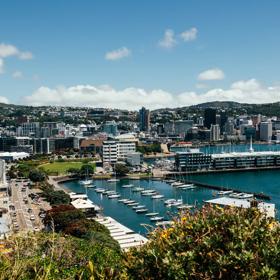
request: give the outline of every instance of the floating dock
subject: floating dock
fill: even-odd
[[[132,247],[138,247],[144,245],[148,240],[148,239],[139,234],[136,233],[130,229],[121,224],[112,218],[110,217],[99,217],[93,219],[103,225],[109,230],[112,237],[114,239],[118,242],[122,250],[127,250]]]

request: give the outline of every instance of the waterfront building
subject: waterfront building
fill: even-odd
[[[221,169],[242,168],[252,168],[265,167],[280,166],[280,151],[269,152],[271,151],[266,151],[262,152],[251,152],[235,153],[211,154],[212,160],[212,169]]]
[[[220,140],[220,126],[217,124],[213,125],[212,123],[210,130],[210,141],[216,142]]]
[[[260,140],[263,141],[270,141],[272,137],[272,123],[270,122],[261,122],[260,125]]]
[[[188,149],[188,151],[182,152],[177,152],[175,156],[175,166],[178,171],[191,171],[203,169],[209,169],[211,166],[211,155],[207,155],[202,152],[199,151],[199,149]]]
[[[143,107],[139,110],[139,117],[140,131],[144,131],[149,132],[150,130],[150,111],[147,109]]]
[[[204,112],[204,126],[209,129],[210,129],[210,128],[212,124],[216,124],[216,109],[208,108],[206,108]]]

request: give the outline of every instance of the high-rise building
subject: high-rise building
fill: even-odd
[[[213,123],[214,126],[216,123],[216,109],[208,108],[206,108],[204,112],[204,126],[208,128],[209,129]]]
[[[115,121],[106,121],[106,122],[103,126],[103,132],[107,133],[106,134],[115,136],[118,135],[118,129],[117,125]]]
[[[260,125],[260,140],[263,141],[270,141],[272,137],[272,123],[270,122],[261,122]]]
[[[147,109],[143,107],[139,110],[139,117],[140,131],[150,131],[150,111]]]
[[[227,115],[226,110],[225,112],[224,110],[220,112],[220,123],[221,131],[224,132],[224,127],[226,123],[228,118],[227,119]]]
[[[217,124],[213,125],[212,123],[210,130],[210,141],[219,141],[220,139],[220,126]]]

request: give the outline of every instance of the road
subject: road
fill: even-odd
[[[15,209],[10,211],[11,212],[11,216],[13,223],[13,227],[15,231],[21,231],[19,232],[26,231],[24,232],[30,231],[40,230],[43,226],[41,220],[39,216],[40,209],[40,205],[32,200],[28,195],[34,191],[24,186],[28,183],[22,181],[18,182],[13,179],[10,184],[11,188],[11,202],[13,206],[14,204]],[[33,220],[29,219],[33,217]],[[24,198],[26,201],[25,203]],[[13,214],[16,213],[16,217],[15,214]]]

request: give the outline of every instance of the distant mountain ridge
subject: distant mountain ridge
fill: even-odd
[[[185,106],[174,108],[163,108],[152,110],[151,109],[152,113],[162,112],[167,110],[170,111],[179,112],[186,111],[190,112],[201,111],[205,109],[210,107],[219,110],[228,110],[237,114],[245,113],[250,114],[261,114],[269,116],[280,116],[280,102],[268,103],[262,104],[258,104],[240,103],[232,101],[214,101],[212,102],[207,102],[189,106]],[[34,108],[42,108],[46,109],[52,107],[58,107],[56,106],[34,106],[20,105],[0,103],[0,108],[5,109],[11,108],[15,109]],[[66,107],[61,106],[61,108],[81,108],[83,107],[71,106],[64,106]],[[123,111],[116,109],[114,110]]]

